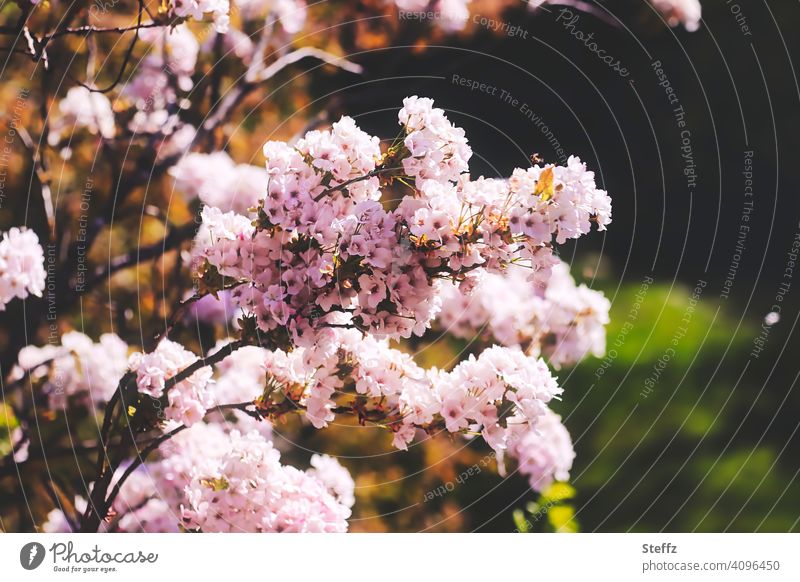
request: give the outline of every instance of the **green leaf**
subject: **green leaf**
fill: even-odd
[[[230,484],[224,476],[222,477],[202,479],[201,478],[200,483],[216,492],[219,491],[226,490]]]

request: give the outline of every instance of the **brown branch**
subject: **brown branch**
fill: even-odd
[[[81,528],[95,522],[94,531],[99,526],[100,520],[95,517],[98,513],[94,508],[101,507],[114,472],[108,454],[108,443],[117,405],[121,397],[123,389],[135,378],[135,374],[129,370],[121,379],[105,410],[99,441],[97,460],[97,476],[89,496],[87,506],[81,521]]]
[[[236,340],[225,345],[209,356],[201,357],[178,373],[165,381],[164,390],[164,394],[180,382],[188,378],[197,371],[205,367],[210,366],[220,361],[238,349],[247,345],[243,340]]]
[[[144,449],[138,454],[136,459],[128,466],[120,478],[115,484],[106,501],[106,507],[111,508],[122,487],[125,482],[144,462],[149,455],[157,449],[160,445],[169,440],[189,427],[186,425],[181,425],[155,439]],[[251,415],[261,418],[256,411],[248,411],[247,407],[253,406],[253,402],[244,402],[240,403],[220,405],[208,412],[215,412],[221,410],[241,410]]]
[[[170,23],[151,22],[150,23],[138,24],[125,27],[118,27],[100,28],[89,25],[80,27],[63,29],[42,37],[48,41],[63,36],[73,34],[86,36],[95,33],[101,34],[106,33],[113,33],[122,34],[149,28],[166,27]]]
[[[333,65],[350,72],[358,74],[363,73],[363,67],[344,58],[314,47],[304,47],[285,55],[277,60],[260,72],[248,72],[243,81],[225,95],[216,111],[208,117],[202,128],[209,132],[217,127],[238,104],[260,83],[269,80],[288,66],[308,57],[316,58],[327,64]]]
[[[402,170],[402,167],[390,167],[388,168],[378,168],[364,175],[346,181],[336,186],[328,188],[315,197],[313,201],[318,202],[330,194],[342,190],[351,185],[388,172]]]
[[[122,63],[116,78],[110,85],[102,89],[97,89],[80,82],[80,85],[92,92],[107,93],[111,91],[119,84],[123,77],[132,56],[135,47],[139,38],[139,31],[142,27],[143,5],[143,0],[139,0],[138,4],[137,23],[134,36],[129,45]]]
[[[110,260],[108,264],[97,268],[90,279],[85,282],[83,290],[90,290],[118,271],[136,266],[145,261],[160,257],[169,251],[177,248],[183,243],[193,237],[199,225],[193,221],[176,228],[171,229],[163,239],[153,244],[141,247]]]
[[[162,444],[189,427],[185,425],[180,425],[155,440],[138,454],[137,458],[127,467],[120,478],[115,484],[108,497],[104,502],[103,518],[106,515],[120,491],[122,486],[132,473],[142,465],[149,454],[153,452]],[[81,531],[87,531],[82,526]]]
[[[135,372],[129,371],[123,376],[106,410],[101,433],[98,457],[98,474],[91,491],[89,503],[81,521],[80,532],[95,532],[106,515],[124,480],[143,462],[145,458],[161,444],[187,427],[179,427],[156,439],[138,455],[137,459],[125,472],[112,491],[111,495],[107,499],[106,494],[120,462],[107,464],[108,452],[105,443],[109,441],[112,424],[112,416],[125,388],[135,377]],[[166,381],[163,392],[166,393],[178,383],[188,378],[198,370],[213,365],[247,344],[244,340],[237,340],[225,345],[209,356],[201,357]],[[125,458],[121,451],[120,458]]]
[[[55,211],[53,202],[50,176],[48,171],[46,158],[42,153],[41,148],[37,146],[28,132],[24,127],[20,126],[16,128],[23,144],[30,152],[35,172],[40,182],[44,207],[49,230],[52,239],[55,235]],[[46,143],[48,136],[48,127],[47,120],[43,118],[43,126],[42,130],[41,143]],[[46,104],[47,98],[44,92],[44,83],[43,88],[42,102]]]

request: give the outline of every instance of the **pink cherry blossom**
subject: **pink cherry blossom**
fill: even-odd
[[[31,230],[23,228],[12,227],[9,231],[3,233],[0,242],[0,311],[5,310],[5,306],[15,298],[25,299],[30,295],[41,297],[43,293],[47,274],[44,267],[44,252],[35,233]]]
[[[540,492],[545,490],[555,481],[565,481],[569,479],[569,474],[575,455],[569,433],[561,422],[561,418],[547,408],[535,426],[516,435],[508,453],[517,459],[519,471],[528,477],[531,488]]]
[[[50,145],[57,145],[62,139],[71,137],[78,129],[84,128],[94,135],[98,135],[106,139],[112,139],[116,133],[116,127],[114,113],[108,97],[101,93],[91,91],[87,88],[82,86],[70,87],[65,96],[58,104],[57,112],[52,116],[50,123],[50,132],[48,138]]]
[[[165,339],[161,341],[155,351],[145,354],[138,352],[131,355],[129,362],[130,369],[136,373],[136,381],[139,391],[156,399],[161,398],[166,389],[167,405],[164,409],[164,419],[183,423],[189,426],[201,420],[207,411],[214,403],[209,387],[213,371],[208,367],[203,367],[167,390],[167,381],[197,360],[197,356],[173,341]]]

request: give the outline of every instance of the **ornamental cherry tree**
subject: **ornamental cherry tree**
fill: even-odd
[[[67,12],[68,19],[51,29],[49,11],[61,6],[20,2],[19,19],[7,32],[28,40],[12,53],[28,56],[43,79],[38,139],[18,126],[38,177],[50,238],[46,242],[26,227],[11,227],[0,239],[0,310],[23,306],[52,287],[62,311],[81,313],[84,298],[116,274],[176,250],[175,272],[191,281],[191,290],[167,312],[156,335],[132,344],[112,331],[91,338],[73,325],[43,345],[16,343],[4,390],[10,451],[0,460],[0,476],[55,453],[36,431],[41,417],[62,422],[75,454],[92,458],[77,469],[83,491],[51,483],[52,508],[42,531],[345,532],[355,500],[353,477],[333,456],[315,454],[305,470],[284,462],[272,428],[291,416],[320,432],[344,418],[385,431],[399,452],[432,437],[478,442],[495,456],[500,473],[511,463],[537,492],[568,478],[574,455],[570,435],[550,405],[563,394],[553,370],[604,353],[609,303],[600,293],[575,283],[557,252],[558,246],[610,225],[611,200],[578,156],[561,165],[536,162],[499,179],[471,175],[469,139],[431,99],[413,94],[398,104],[396,135],[386,142],[362,130],[351,116],[308,126],[293,140],[263,142],[264,165],[238,163],[220,144],[219,135],[249,96],[300,61],[321,62],[352,75],[361,71],[359,64],[316,47],[291,48],[310,10],[302,0],[249,1],[206,0],[195,2],[137,3],[132,26],[95,26],[96,11]],[[155,179],[169,180],[193,213],[183,225],[165,219],[165,237],[154,245],[138,246],[86,271],[84,254],[112,225],[116,209]],[[71,241],[59,225],[52,164],[79,166],[82,144],[92,144],[112,168],[114,190],[104,209]],[[447,369],[427,368],[415,361],[410,343],[428,333],[475,340],[476,351]],[[75,37],[87,40],[86,75],[56,95],[51,59]],[[118,70],[108,79],[97,73],[98,38],[132,35]],[[226,328],[210,350],[193,351],[178,332],[195,320],[217,322]],[[450,32],[469,23],[468,1],[433,2],[444,16],[434,24]],[[685,24],[691,3],[652,1],[655,8]],[[73,421],[89,418],[97,439],[73,441]],[[395,0],[396,10],[423,10],[433,3]],[[31,314],[33,324],[49,321],[44,301]],[[215,65],[223,59],[236,71],[229,80]],[[192,27],[206,20],[204,35]]]
[[[511,456],[536,490],[567,477],[574,456],[567,431],[547,405],[563,393],[541,354],[548,353],[556,364],[601,349],[596,345],[608,305],[584,288],[576,288],[555,255],[553,246],[588,233],[593,223],[602,231],[610,221],[610,200],[578,158],[570,158],[567,166],[540,165],[515,170],[508,180],[473,178],[468,174],[471,151],[466,137],[429,98],[406,98],[398,115],[400,135],[382,152],[377,138],[360,130],[351,118],[344,117],[327,130],[312,130],[295,144],[267,142],[263,195],[245,210],[234,198],[210,205],[212,194],[199,189],[202,221],[191,251],[198,291],[185,304],[226,291],[238,319],[238,332],[202,358],[164,336],[150,353],[135,352],[124,362],[114,335],[93,344],[88,338],[69,336],[68,355],[53,355],[81,385],[80,376],[93,373],[91,366],[75,366],[73,359],[117,363],[95,373],[117,387],[105,408],[104,439],[121,432],[160,433],[130,462],[99,461],[102,468],[87,500],[75,501],[84,512],[78,527],[87,531],[111,523],[114,529],[233,531],[344,531],[353,499],[353,481],[334,459],[320,456],[306,473],[284,465],[269,438],[268,422],[296,413],[321,430],[341,414],[390,430],[395,448],[404,450],[420,435],[446,434],[482,438],[499,457]],[[482,326],[484,321],[461,321],[453,295],[479,294],[494,276],[518,280],[524,296],[536,297],[542,322],[530,324],[530,337],[515,342],[496,332],[505,341],[461,362],[453,370],[423,369],[393,343],[423,333],[437,321],[446,302],[449,312],[441,325]],[[70,527],[66,516],[56,512],[47,528]],[[563,305],[571,295],[587,304],[569,312]],[[21,367],[18,374],[37,374],[36,363]],[[51,355],[26,353],[26,363]],[[557,326],[546,321],[549,314],[559,310]],[[548,299],[548,290],[557,285],[558,299]],[[388,190],[401,192],[399,199],[385,196]],[[563,334],[556,342],[541,335]]]

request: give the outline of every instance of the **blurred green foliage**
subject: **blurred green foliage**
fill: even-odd
[[[524,509],[517,509],[512,513],[516,527],[515,532],[524,533],[546,532],[551,533],[576,533],[579,529],[575,516],[575,511],[570,501],[575,497],[575,489],[567,483],[558,483],[553,484],[539,496],[537,500],[527,503]]]
[[[735,317],[739,306],[723,303],[709,284],[702,294],[686,324],[692,290],[684,285],[669,285],[656,281],[641,298],[641,285],[629,282],[617,292],[605,290],[613,302],[608,338],[609,356],[604,360],[588,360],[560,375],[566,392],[559,410],[572,434],[577,454],[571,480],[577,490],[576,515],[587,531],[723,531],[795,531],[800,490],[792,450],[796,450],[797,398],[786,378],[768,373],[787,349],[786,324],[772,329],[767,351],[757,359],[750,356],[754,339],[761,330],[760,322]],[[635,321],[621,344],[617,342],[638,300],[642,302]],[[659,359],[674,345],[674,354],[657,374]],[[645,386],[657,378],[650,392]]]

